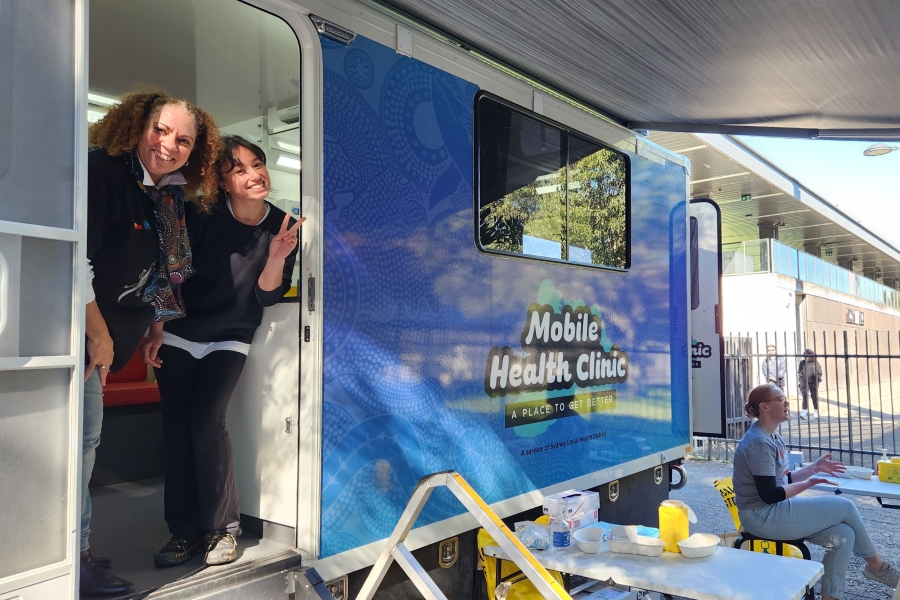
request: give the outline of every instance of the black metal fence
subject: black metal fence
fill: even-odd
[[[743,405],[748,394],[755,386],[774,378],[790,399],[791,419],[780,427],[780,433],[790,449],[803,451],[805,460],[813,460],[822,454],[828,453],[848,464],[872,467],[884,450],[889,454],[898,454],[897,426],[900,416],[900,333],[859,330],[832,330],[806,333],[802,338],[784,333],[731,334],[725,337],[726,417],[726,440],[700,440],[694,446],[707,457],[729,459],[734,448],[752,422],[744,413]],[[766,353],[769,346],[775,346],[774,354]],[[803,396],[807,397],[804,411]]]

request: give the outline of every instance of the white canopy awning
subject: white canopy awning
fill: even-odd
[[[845,139],[900,138],[900,2],[893,0],[527,0],[365,0],[371,4],[388,5],[598,109],[634,129],[641,129]]]

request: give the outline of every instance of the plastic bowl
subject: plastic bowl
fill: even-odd
[[[687,558],[700,558],[712,555],[716,550],[720,543],[720,539],[716,534],[697,533],[684,540],[677,542],[682,555]]]
[[[854,466],[846,466],[846,471],[845,476],[863,479],[871,479],[872,475],[874,474],[874,470],[869,468]]]
[[[640,555],[644,556],[657,557],[661,556],[665,546],[665,542],[661,539],[644,536],[637,536],[635,541],[606,539],[610,552]]]
[[[589,527],[576,530],[573,535],[578,549],[585,553],[592,554],[596,554],[603,540],[604,529],[599,527]]]

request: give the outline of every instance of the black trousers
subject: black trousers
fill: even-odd
[[[808,405],[808,396],[811,396],[814,410],[818,410],[818,382],[813,383],[813,382],[806,384],[801,380],[799,387],[802,395],[802,409],[807,411]]]
[[[157,354],[163,362],[162,367],[155,370],[161,397],[164,440],[165,488],[164,496],[165,518],[172,535],[192,540],[205,533],[222,533],[241,534],[240,513],[232,450],[225,422],[227,407],[246,360],[245,354],[229,351],[214,351],[199,360],[180,348],[162,345]]]

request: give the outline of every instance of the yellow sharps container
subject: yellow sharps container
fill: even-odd
[[[665,543],[665,550],[669,552],[680,553],[678,542],[686,539],[690,536],[689,523],[697,523],[697,518],[693,511],[683,502],[679,500],[664,500],[659,507],[659,525],[660,537]]]

